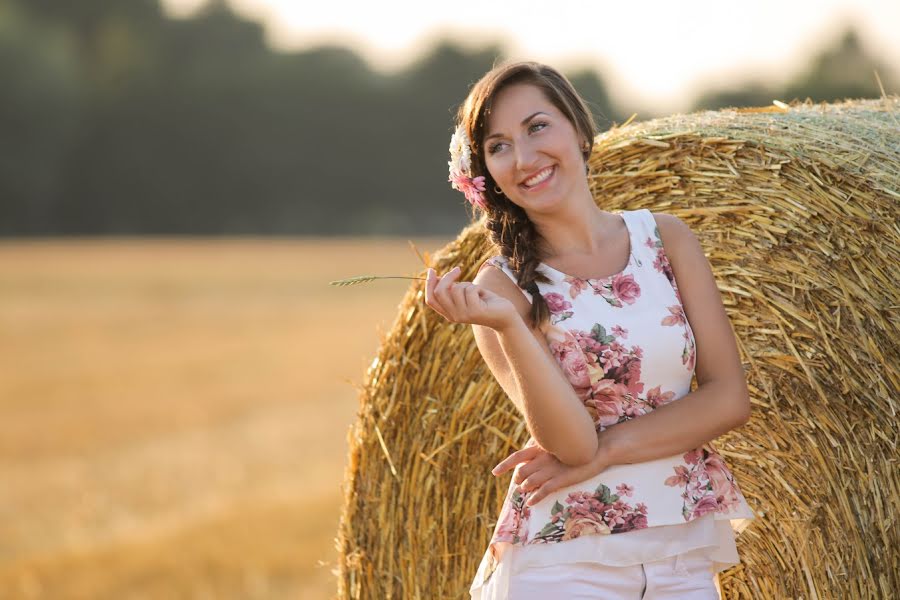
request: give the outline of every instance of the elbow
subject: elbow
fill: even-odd
[[[586,440],[581,443],[575,443],[576,438],[574,437],[564,440],[557,444],[547,444],[537,440],[537,445],[544,449],[555,457],[562,463],[568,466],[575,467],[582,466],[592,462],[598,451],[599,443],[595,434],[592,441]]]
[[[732,428],[736,428],[744,425],[750,420],[751,414],[751,405],[748,392],[747,394],[746,392],[739,395],[736,401],[733,413]]]
[[[742,426],[750,420],[751,414],[751,405],[749,391],[745,381],[728,381],[716,384],[716,391],[711,395],[716,407],[714,414],[720,429],[719,435]]]
[[[554,456],[563,464],[574,467],[586,465],[592,462],[595,458],[599,449],[599,443],[597,427],[586,410],[581,411],[577,422],[570,422],[559,424],[557,428],[541,428],[533,432],[532,436],[539,445]]]
[[[596,430],[592,428],[590,432],[590,436],[585,436],[583,440],[574,437],[565,444],[565,448],[561,448],[560,453],[553,453],[560,462],[569,466],[576,467],[585,465],[593,461],[598,451],[599,443]]]

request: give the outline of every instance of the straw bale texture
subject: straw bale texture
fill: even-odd
[[[898,337],[900,230],[897,217],[900,194],[900,97],[893,95],[874,100],[699,112],[621,126],[596,137],[589,178],[597,203],[606,210],[647,208],[680,216],[697,235],[712,266],[737,339],[751,394],[753,413],[749,423],[716,440],[758,517],[737,539],[743,562],[719,576],[725,598],[889,598],[900,588],[897,443]],[[338,590],[339,598],[468,598],[467,589],[490,536],[511,474],[495,479],[488,469],[524,443],[529,433],[482,361],[468,325],[450,324],[424,304],[424,281],[414,282],[364,379],[357,421],[350,431],[342,516],[336,541],[340,555]],[[495,253],[478,221],[425,262],[442,273],[459,263],[463,280],[471,280],[479,263]]]

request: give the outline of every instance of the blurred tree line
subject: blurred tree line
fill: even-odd
[[[234,14],[223,0],[213,0],[189,18],[168,18],[157,0],[0,0],[0,236],[109,234],[452,234],[468,220],[464,197],[448,187],[446,160],[453,115],[470,85],[504,55],[499,45],[468,52],[445,40],[405,70],[388,74],[372,70],[360,56],[346,48],[325,46],[302,52],[275,52],[266,45],[262,25]],[[865,53],[855,33],[851,32],[812,60],[808,70],[781,88],[757,81],[701,94],[692,109],[771,104],[772,98],[821,101],[881,95],[872,73],[877,69],[888,92],[897,92],[892,72]],[[632,111],[611,105],[603,79],[591,69],[565,73],[590,103],[602,131],[625,120]]]

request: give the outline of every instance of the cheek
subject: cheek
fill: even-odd
[[[489,174],[493,180],[499,183],[506,181],[509,177],[509,169],[504,165],[504,161],[500,160],[486,160],[485,163]]]

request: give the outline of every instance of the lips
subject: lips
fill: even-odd
[[[537,173],[526,178],[523,182],[519,184],[522,188],[530,190],[543,184],[553,177],[555,173],[556,167],[554,164],[554,166],[545,168]],[[532,180],[536,177],[544,177],[534,182],[530,185],[525,183]]]

